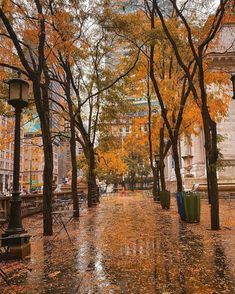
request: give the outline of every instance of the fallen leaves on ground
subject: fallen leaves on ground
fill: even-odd
[[[142,294],[163,293],[207,293],[235,293],[235,223],[234,219],[235,205],[221,200],[221,230],[216,232],[210,230],[210,224],[209,207],[206,201],[202,201],[201,224],[187,224],[179,220],[175,200],[172,200],[171,210],[163,210],[143,193],[126,193],[125,195],[113,196],[103,198],[100,205],[95,208],[83,210],[80,221],[75,220],[68,225],[68,229],[72,242],[68,241],[67,234],[63,231],[55,238],[42,236],[42,215],[36,215],[24,220],[24,225],[33,236],[31,240],[32,248],[31,258],[21,261],[1,262],[1,268],[7,272],[11,282],[10,288],[0,279],[0,288],[3,294],[20,293],[30,294],[37,293],[85,293],[99,293],[103,294],[124,293]]]

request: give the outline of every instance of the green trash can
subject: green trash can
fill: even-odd
[[[160,202],[163,209],[170,209],[170,191],[166,190],[162,190],[164,191],[160,191]]]
[[[191,192],[186,192],[188,193],[183,193],[183,201],[185,210],[186,220],[187,222],[192,223],[196,223],[200,222],[200,195],[199,193]]]

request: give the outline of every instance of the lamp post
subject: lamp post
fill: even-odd
[[[8,81],[9,87],[9,98],[8,103],[15,108],[15,123],[14,146],[14,158],[13,181],[13,187],[11,203],[9,224],[5,234],[10,235],[25,232],[25,231],[22,225],[21,212],[21,201],[19,185],[20,167],[20,125],[22,109],[28,105],[28,93],[29,85],[26,81],[22,80],[19,75],[19,78],[14,78]]]
[[[233,87],[233,95],[232,99],[235,99],[235,74],[232,74],[231,79]]]
[[[18,247],[14,248],[15,252],[18,257],[24,257],[29,250],[25,249],[25,247],[22,249],[23,244],[26,242],[29,248],[29,244],[27,236],[22,237],[22,233],[27,233],[24,229],[22,224],[21,211],[21,206],[20,187],[19,183],[20,171],[20,125],[22,109],[28,105],[28,94],[29,84],[18,76],[18,78],[14,78],[8,81],[9,87],[9,98],[8,103],[15,108],[15,123],[14,146],[14,158],[13,181],[13,186],[9,220],[8,228],[4,234],[4,237],[10,237],[12,234],[12,237],[5,241],[9,247]]]
[[[154,157],[156,170],[157,182],[157,191],[156,200],[159,200],[160,191],[159,182],[159,169],[160,155],[156,153],[155,152]]]
[[[29,192],[31,195],[32,189],[32,158],[31,156],[30,160],[29,164],[30,162],[29,166],[30,164],[29,169]]]

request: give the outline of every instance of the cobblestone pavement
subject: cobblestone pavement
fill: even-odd
[[[179,220],[175,200],[173,198],[170,210],[162,210],[159,204],[153,202],[145,193],[129,193],[113,196],[103,197],[100,205],[94,208],[83,210],[79,221],[74,219],[68,226],[72,242],[69,241],[63,230],[56,238],[42,236],[42,218],[40,214],[24,219],[24,225],[31,235],[32,252],[31,257],[21,261],[1,262],[0,266],[7,272],[12,285],[8,287],[0,277],[0,293],[6,294],[17,293],[59,293],[71,294],[76,293],[92,294],[97,293],[106,294],[121,293],[145,294],[160,293],[189,293],[208,294],[235,293],[235,201],[221,200],[221,231],[210,231],[209,207],[206,200],[202,200],[201,224],[187,224]]]

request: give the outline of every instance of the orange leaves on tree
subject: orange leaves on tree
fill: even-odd
[[[117,150],[113,150],[106,152],[104,152],[98,151],[98,168],[99,170],[98,175],[100,174],[102,179],[102,175],[112,174],[116,176],[120,176],[126,172],[127,168],[127,167],[124,161],[123,160],[123,151],[120,149],[115,149]]]
[[[0,130],[0,135],[1,139],[0,144],[0,150],[6,150],[4,149],[8,148],[10,143],[13,143],[14,135],[14,124],[13,120],[5,118],[5,123],[1,125]]]

